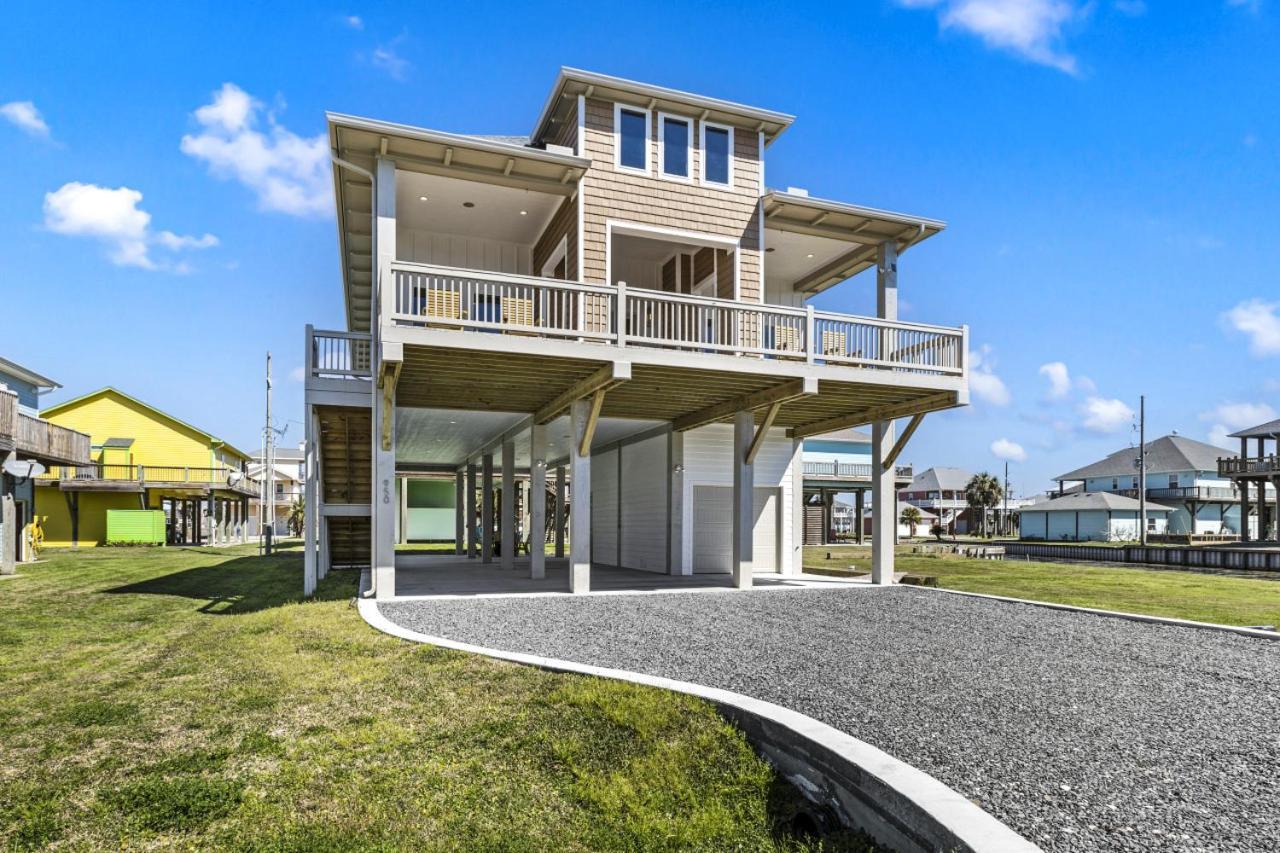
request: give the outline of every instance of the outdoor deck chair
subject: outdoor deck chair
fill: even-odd
[[[824,356],[839,356],[844,357],[848,356],[847,349],[847,334],[844,332],[832,331],[823,331],[821,336],[822,352]]]
[[[463,316],[459,292],[452,290],[432,290],[427,292],[426,299],[421,312],[423,316],[451,320],[461,320]]]
[[[503,297],[501,301],[501,314],[503,323],[530,327],[534,326],[534,302],[533,298],[511,297]],[[527,335],[532,333],[521,331],[512,331],[511,334],[523,334]]]

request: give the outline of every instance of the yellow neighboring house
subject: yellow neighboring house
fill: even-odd
[[[50,547],[101,545],[107,541],[107,510],[161,510],[164,514],[166,544],[226,543],[245,540],[249,498],[256,495],[256,483],[245,475],[250,456],[215,436],[178,419],[116,389],[108,387],[42,410],[41,417],[52,423],[90,434],[92,465],[53,466],[38,480],[34,512],[45,520],[45,543]]]

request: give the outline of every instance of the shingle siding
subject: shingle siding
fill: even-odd
[[[566,258],[566,280],[574,281],[578,280],[577,259],[577,211],[578,199],[575,197],[564,200],[549,222],[545,230],[534,246],[532,254],[532,274],[541,275],[544,266],[556,249],[562,238],[567,237]]]
[[[607,283],[607,220],[616,220],[708,234],[740,241],[741,296],[745,301],[761,299],[759,224],[759,165],[758,136],[752,131],[734,130],[734,188],[722,189],[658,178],[657,112],[651,114],[651,127],[649,177],[615,170],[613,131],[614,103],[590,98],[586,103],[585,126],[585,154],[593,163],[582,180],[585,278],[588,282]],[[692,119],[693,148],[691,164],[695,178],[700,167],[699,137],[696,119]]]

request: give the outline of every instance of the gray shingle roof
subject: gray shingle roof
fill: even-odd
[[[932,467],[922,472],[914,477],[907,491],[963,491],[973,476],[972,472],[963,469],[947,467]]]
[[[1140,504],[1137,499],[1106,492],[1087,492],[1059,497],[1042,498],[1031,505],[1023,508],[1022,512],[1105,510],[1122,511],[1139,511]],[[1148,501],[1145,508],[1150,512],[1168,512],[1173,511],[1168,507]]]
[[[1147,474],[1156,474],[1187,471],[1216,471],[1218,458],[1234,458],[1239,454],[1179,435],[1169,435],[1147,442]],[[1129,447],[1113,453],[1103,459],[1067,473],[1057,476],[1052,479],[1071,481],[1097,477],[1131,476],[1136,474],[1137,448]]]
[[[1267,438],[1280,435],[1280,419],[1272,421],[1231,434],[1232,438],[1254,438],[1258,437]]]
[[[133,438],[109,437],[102,445],[103,447],[124,448],[130,447],[135,441]]]

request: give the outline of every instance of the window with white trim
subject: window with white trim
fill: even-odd
[[[732,164],[733,128],[726,126],[703,122],[701,128],[702,172],[701,178],[703,183],[730,186],[732,182]]]
[[[646,109],[630,107],[618,103],[615,107],[615,139],[616,155],[615,164],[617,168],[637,171],[648,172],[649,166],[648,156],[649,148],[649,113]]]
[[[692,123],[690,119],[671,115],[659,114],[660,170],[662,176],[687,180],[691,178]]]

